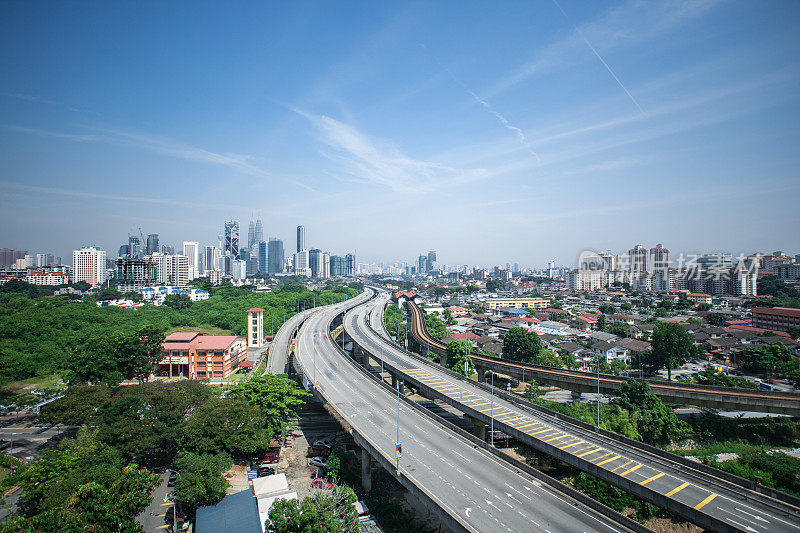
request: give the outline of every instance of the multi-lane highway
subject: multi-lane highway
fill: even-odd
[[[403,451],[399,469],[401,481],[410,481],[467,531],[522,531],[543,530],[551,532],[602,531],[627,531],[613,520],[590,509],[545,484],[511,467],[507,463],[449,430],[399,399],[397,394],[368,376],[340,351],[330,337],[331,323],[344,307],[357,306],[372,294],[365,294],[350,301],[316,310],[301,326],[296,340],[295,357],[304,375],[316,384],[317,391],[368,444],[387,461],[394,461],[398,422]]]
[[[428,394],[442,399],[478,420],[489,421],[498,429],[529,443],[574,465],[673,511],[696,523],[715,530],[777,531],[800,532],[800,512],[796,506],[713,476],[665,454],[657,454],[544,412],[528,408],[490,393],[485,386],[461,378],[422,358],[411,357],[381,335],[383,310],[389,295],[382,292],[379,297],[358,307],[345,316],[345,330],[355,343],[384,363],[395,373]],[[372,326],[367,323],[370,315]]]
[[[786,414],[800,417],[800,394],[793,392],[767,391],[715,386],[648,380],[652,391],[666,401],[706,407],[755,411]],[[613,394],[628,378],[605,374],[596,374],[530,364],[484,356],[480,354],[471,354],[472,361],[480,371],[487,369],[517,377],[524,376],[543,384],[551,384],[570,390],[584,392],[594,392],[598,386],[603,394]],[[446,352],[446,346],[430,336],[425,327],[421,309],[414,302],[408,301],[408,307],[412,319],[411,336],[426,349],[440,354]]]

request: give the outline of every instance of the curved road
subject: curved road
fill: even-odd
[[[602,469],[615,478],[619,486],[635,484],[643,489],[652,491],[651,500],[671,499],[685,507],[684,516],[693,521],[692,514],[705,515],[720,526],[737,530],[770,532],[800,532],[800,516],[797,509],[747,489],[719,479],[595,432],[545,414],[529,410],[495,396],[473,382],[457,378],[423,359],[412,358],[368,326],[367,317],[382,334],[383,309],[389,298],[388,292],[346,314],[345,328],[349,336],[365,350],[405,375],[437,392],[452,403],[494,418],[497,428],[505,431],[516,430],[525,438],[539,441],[573,456],[572,464],[592,473]]]
[[[297,340],[296,359],[306,377],[316,376],[317,391],[355,430],[387,459],[393,462],[399,409],[400,439],[403,444],[403,456],[400,462],[400,475],[410,480],[468,531],[542,531],[572,533],[578,531],[626,531],[610,519],[591,510],[536,480],[516,471],[491,454],[475,446],[398,400],[397,396],[362,373],[349,358],[342,355],[329,336],[331,322],[341,311],[342,304],[318,310],[302,324]],[[358,304],[361,297],[346,303],[351,307]]]

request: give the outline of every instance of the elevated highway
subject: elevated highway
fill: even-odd
[[[420,499],[428,502],[439,511],[439,516],[446,528],[458,531],[530,531],[539,530],[570,533],[578,531],[622,532],[642,529],[625,527],[626,520],[612,511],[601,513],[519,469],[513,467],[493,453],[451,430],[405,399],[400,383],[395,390],[347,357],[331,339],[330,331],[333,320],[346,309],[360,305],[372,295],[370,291],[342,304],[319,308],[305,318],[296,337],[295,364],[316,391],[342,418],[352,429],[355,440],[371,458],[362,454],[362,466],[368,471],[372,461],[376,461],[395,475],[399,482]],[[395,463],[395,446],[398,430],[402,444],[402,459]]]
[[[488,425],[582,470],[713,531],[800,531],[800,500],[722,472],[563,416],[449,371],[419,356],[405,351],[381,336],[384,304],[388,301],[388,293],[356,308],[345,316],[344,328],[355,343],[382,363],[386,369],[425,395],[446,402],[472,418],[479,430]]]
[[[651,390],[665,402],[734,410],[752,411],[800,416],[800,394],[794,393],[687,384],[654,380],[644,380],[649,383]],[[556,386],[560,388],[578,392],[596,392],[599,384],[601,394],[612,394],[629,378],[605,374],[597,374],[529,364],[476,354],[472,354],[471,358],[478,372],[480,382],[484,372],[488,370],[522,380],[536,379],[537,383]],[[446,345],[430,336],[425,326],[422,311],[414,302],[408,300],[407,305],[412,321],[410,332],[414,340],[420,347],[441,355],[446,354]]]

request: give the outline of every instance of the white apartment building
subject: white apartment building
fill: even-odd
[[[188,284],[189,278],[189,261],[187,257],[183,255],[174,255],[158,253],[154,253],[149,256],[156,269],[156,281],[159,283],[173,285],[177,287],[184,287]]]
[[[106,278],[105,261],[106,263],[106,252],[92,247],[86,247],[79,250],[73,250],[73,259],[72,278],[73,282],[86,282],[93,286],[98,286],[105,282]]]

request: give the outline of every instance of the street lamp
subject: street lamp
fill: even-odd
[[[597,417],[597,421],[596,425],[599,429],[600,419],[600,398],[601,400],[600,393],[600,355],[598,355],[597,360]]]
[[[494,411],[494,392],[493,381],[494,373],[492,370],[488,370],[491,376],[490,382],[491,380],[491,406],[490,413],[491,417],[490,434],[490,445],[494,446],[493,436],[494,418],[493,409]]]

